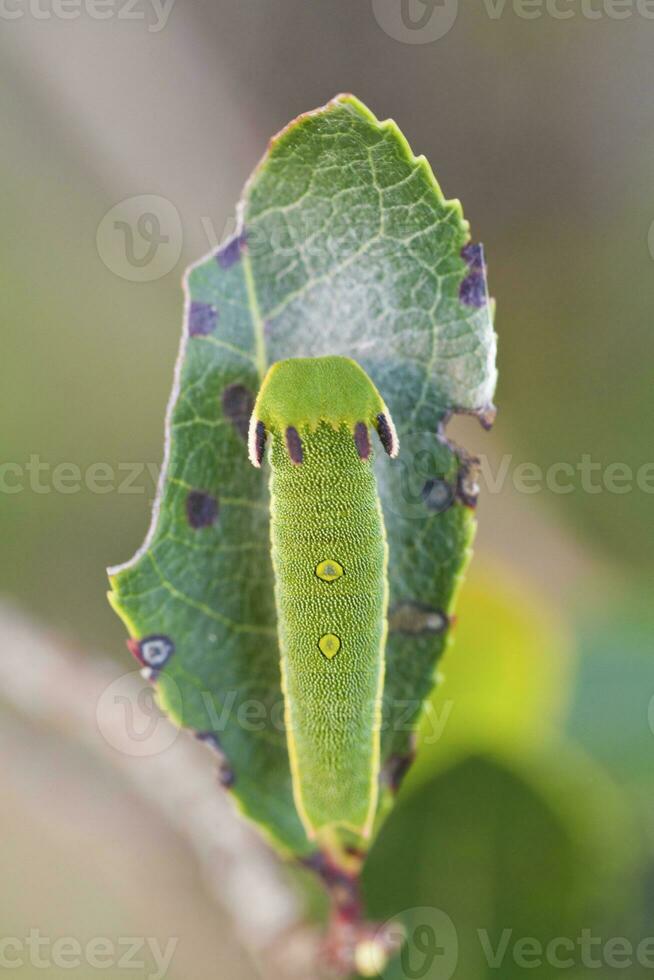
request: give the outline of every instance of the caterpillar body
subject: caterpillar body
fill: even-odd
[[[399,450],[392,419],[377,389],[358,363],[343,357],[295,358],[273,364],[263,382],[250,421],[249,452],[254,466],[262,465],[266,441],[270,439],[271,542],[287,738],[296,807],[310,839],[339,827],[365,837],[370,835],[377,805],[380,756],[381,699],[383,694],[388,593],[386,535],[373,470],[369,428],[375,428],[387,453],[393,457]]]

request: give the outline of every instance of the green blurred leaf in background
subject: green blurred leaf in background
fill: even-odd
[[[538,600],[502,568],[475,567],[461,594],[455,650],[443,660],[443,678],[420,725],[421,748],[395,809],[372,851],[363,877],[370,915],[402,925],[408,937],[406,952],[383,972],[385,980],[406,980],[406,962],[424,966],[423,977],[441,980],[445,975],[475,980],[524,977],[525,965],[513,952],[513,944],[525,941],[546,946],[558,937],[574,944],[585,929],[607,941],[616,936],[631,937],[635,948],[648,927],[639,923],[639,865],[645,855],[627,798],[576,741],[564,734],[565,719],[572,713],[578,720],[570,729],[584,728],[582,706],[592,694],[585,665],[577,672],[571,636],[547,601]],[[549,978],[554,965],[542,954],[540,966],[531,959],[530,974]],[[580,959],[580,947],[575,945],[573,977],[594,976]],[[488,957],[509,936],[501,962],[493,966]],[[436,953],[425,937],[440,935]],[[648,974],[634,963],[634,978]]]

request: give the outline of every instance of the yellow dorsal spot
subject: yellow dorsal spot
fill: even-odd
[[[321,637],[318,643],[319,648],[323,655],[328,659],[332,659],[339,651],[341,647],[341,641],[337,635],[329,633]]]
[[[344,573],[344,570],[340,563],[334,560],[324,560],[317,565],[315,571],[316,576],[323,581],[330,583],[341,577]]]

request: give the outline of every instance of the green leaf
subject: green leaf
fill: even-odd
[[[628,595],[621,595],[618,589],[611,605],[604,601],[591,603],[578,618],[577,627],[580,649],[579,670],[569,714],[565,724],[568,734],[608,771],[622,789],[634,792],[647,803],[650,839],[654,845],[654,811],[651,806],[652,741],[654,734],[654,698],[652,654],[652,636],[654,632],[654,615],[650,592],[632,588]]]
[[[452,766],[404,797],[383,829],[367,862],[364,879],[368,915],[380,922],[404,923],[408,948],[383,971],[384,980],[399,980],[415,974],[429,980],[453,976],[447,967],[457,965],[453,977],[469,980],[522,980],[529,971],[513,954],[514,943],[531,936],[546,949],[554,936],[576,938],[586,929],[596,936],[628,936],[638,944],[638,894],[634,871],[644,855],[630,844],[631,821],[623,800],[602,781],[601,774],[578,758],[564,742],[558,742],[522,768],[482,751],[461,758]],[[544,957],[541,969],[533,969],[533,976],[550,978],[558,973]],[[504,953],[493,966],[486,955],[488,950],[502,950],[501,939],[511,932]],[[425,926],[438,934],[438,951],[426,946]],[[569,970],[569,976],[585,977],[593,972]],[[606,806],[612,819],[602,818]],[[407,962],[413,966],[412,972],[402,968]]]
[[[390,551],[390,623],[383,737],[384,778],[390,794],[397,786],[422,702],[431,692],[436,664],[446,641],[451,608],[472,540],[476,491],[472,462],[439,435],[452,411],[474,412],[487,422],[495,383],[495,342],[481,246],[468,246],[469,232],[458,202],[444,199],[425,158],[415,158],[394,122],[381,123],[353,96],[340,96],[323,108],[300,117],[275,138],[245,189],[238,236],[189,271],[185,330],[167,422],[167,444],[161,483],[148,540],[129,564],[111,570],[112,604],[139,643],[132,649],[144,659],[174,651],[157,673],[159,700],[179,724],[217,739],[225,756],[223,775],[241,809],[284,851],[306,856],[311,850],[294,808],[283,724],[269,543],[266,480],[248,464],[245,442],[247,418],[266,366],[280,358],[331,353],[354,357],[374,379],[398,425],[402,451],[396,465],[378,466]]]
[[[524,758],[559,732],[564,722],[574,682],[575,661],[571,635],[554,607],[539,594],[511,577],[503,567],[476,562],[457,604],[456,644],[441,666],[442,680],[432,695],[419,727],[420,744],[417,761],[409,780],[414,787],[467,752],[492,750],[509,759]]]

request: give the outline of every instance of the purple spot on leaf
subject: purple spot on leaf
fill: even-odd
[[[483,247],[481,244],[470,243],[462,248],[461,255],[469,267],[469,273],[462,281],[459,292],[461,302],[469,306],[480,308],[486,305],[487,300],[486,270]]]
[[[480,423],[485,430],[488,431],[493,427],[497,414],[497,408],[491,403],[476,412],[477,417]]]
[[[218,772],[218,778],[220,785],[226,788],[233,786],[235,781],[235,775],[225,756],[218,736],[213,732],[196,732],[196,738],[216,752],[220,758],[220,764]]]
[[[141,661],[145,666],[153,668],[155,670],[160,670],[168,661],[173,654],[175,649],[174,643],[168,636],[162,635],[149,635],[142,639],[139,643]]]
[[[484,252],[482,244],[469,243],[461,249],[461,256],[467,263],[471,269],[485,270]]]
[[[442,479],[428,479],[425,483],[422,490],[422,498],[428,510],[438,513],[442,513],[450,507],[454,500],[455,494],[454,490],[448,482]]]
[[[190,306],[188,325],[189,334],[192,336],[204,336],[210,334],[215,329],[217,321],[218,315],[216,308],[209,304],[193,301]]]
[[[225,763],[219,768],[218,777],[219,784],[226,789],[230,789],[235,783],[236,779],[234,771],[230,766]]]
[[[459,294],[461,302],[469,306],[480,308],[486,305],[486,283],[484,275],[475,272],[464,279],[461,284]]]
[[[222,404],[224,415],[229,419],[239,435],[245,442],[248,438],[249,421],[254,405],[254,398],[252,394],[244,385],[236,383],[226,387],[222,396]]]
[[[383,780],[393,794],[398,792],[403,781],[415,758],[415,751],[403,755],[395,755],[390,757],[385,766],[382,775]]]
[[[216,258],[219,266],[223,269],[228,269],[236,263],[240,258],[242,249],[246,241],[246,233],[244,231],[239,235],[235,236],[217,251]]]
[[[413,635],[430,634],[441,634],[450,626],[450,619],[445,612],[422,603],[406,601],[400,603],[392,608],[389,614],[389,629],[391,633],[400,633]]]
[[[188,493],[186,500],[186,509],[188,521],[192,528],[197,529],[210,526],[214,524],[217,518],[219,508],[217,499],[210,494],[203,491],[193,490]]]
[[[221,757],[221,761],[224,760],[224,755],[219,738],[214,732],[209,731],[195,732],[197,740],[208,746]]]
[[[459,501],[465,506],[473,509],[476,507],[480,490],[478,480],[478,463],[474,458],[462,460],[458,473],[457,482],[456,495]]]

